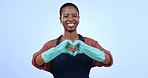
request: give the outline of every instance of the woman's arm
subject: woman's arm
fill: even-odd
[[[48,42],[44,44],[45,45],[41,48],[42,49],[37,52],[33,54],[32,62],[33,66],[34,66],[39,69],[42,69],[46,71],[49,71],[51,63],[50,62],[46,63],[43,61],[42,57],[42,53],[55,46],[56,46],[56,39],[54,40],[48,41]]]
[[[39,66],[41,66],[45,63],[42,58],[42,54],[41,53],[37,55],[35,59],[35,63]]]
[[[35,65],[35,67],[40,69],[44,68],[45,65],[43,64],[45,64],[41,56],[44,51],[48,50],[48,48],[45,44],[41,49],[41,50],[33,54],[32,63],[34,67]]]
[[[102,47],[96,40],[96,42],[94,46],[95,47],[99,49],[105,53],[105,60],[102,62],[94,61],[94,66],[103,66],[108,67],[112,65],[113,63],[113,58],[111,53],[109,53],[111,52],[103,48]]]

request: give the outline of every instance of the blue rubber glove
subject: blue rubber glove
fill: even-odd
[[[73,42],[70,40],[64,40],[64,41],[60,43],[60,44],[55,47],[51,48],[48,50],[42,53],[42,58],[46,64],[47,63],[50,62],[50,61],[59,55],[63,53],[70,53],[68,54],[73,55],[73,51],[72,53],[71,51],[67,49],[68,44],[71,44],[69,45],[73,47]]]
[[[74,46],[78,45],[79,49],[76,51],[75,51],[73,56],[77,55],[78,54],[83,53],[90,57],[91,58],[100,62],[104,61],[105,59],[105,53],[104,52],[99,50],[100,49],[95,48],[84,43],[83,41],[79,40],[75,40],[74,45],[73,43]]]

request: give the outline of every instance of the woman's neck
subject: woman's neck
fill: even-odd
[[[63,35],[61,40],[63,41],[64,40],[69,39],[73,41],[73,42],[78,39],[79,39],[79,34],[78,36],[77,32],[65,32],[64,35]]]

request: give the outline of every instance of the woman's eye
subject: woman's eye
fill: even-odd
[[[74,17],[78,17],[78,15],[76,14],[71,15]]]
[[[73,15],[73,17],[77,17],[77,15]]]
[[[66,15],[63,17],[67,18],[70,16]]]

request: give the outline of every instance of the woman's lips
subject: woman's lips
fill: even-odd
[[[66,24],[71,27],[72,27],[76,24],[73,23],[69,23],[71,24]]]

